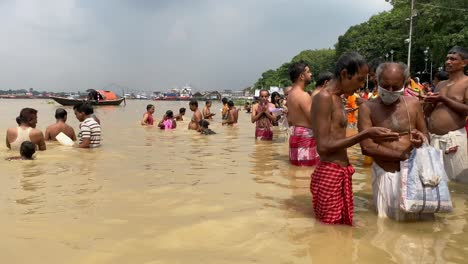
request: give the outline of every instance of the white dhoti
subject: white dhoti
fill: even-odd
[[[376,209],[379,217],[388,218],[386,217],[399,221],[418,220],[428,215],[434,215],[432,214],[406,213],[400,209],[401,187],[401,177],[402,173],[408,173],[408,160],[400,162],[401,171],[391,172],[387,172],[374,162],[372,166],[372,176],[373,198]]]
[[[443,135],[430,134],[431,145],[436,148],[442,150],[443,154],[444,167],[448,177],[451,180],[463,182],[468,184],[468,161],[467,138],[467,133],[465,127],[461,128],[461,129],[448,132],[447,134]],[[455,147],[459,147],[455,152],[450,152],[449,150]]]

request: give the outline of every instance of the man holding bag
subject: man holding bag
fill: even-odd
[[[402,173],[407,173],[408,159],[413,148],[421,146],[426,137],[427,131],[422,110],[418,98],[402,96],[405,82],[409,79],[409,72],[407,66],[402,63],[383,63],[378,66],[376,73],[379,97],[377,99],[368,101],[361,105],[360,109],[358,127],[360,131],[376,126],[390,129],[394,132],[398,132],[400,136],[397,141],[385,142],[380,142],[370,139],[366,139],[360,142],[362,154],[372,157],[374,161],[372,168],[372,181],[374,201],[379,217],[388,217],[400,221],[420,219],[421,214],[415,213],[406,213],[400,209],[400,193]]]

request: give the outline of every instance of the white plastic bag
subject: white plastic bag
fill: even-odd
[[[451,212],[453,208],[448,187],[448,178],[444,169],[442,152],[434,147],[430,146],[426,142],[419,148],[413,150],[410,155],[408,162],[408,173],[402,173],[401,186],[400,208],[404,211],[410,213],[422,213]]]

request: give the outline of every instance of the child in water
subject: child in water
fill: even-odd
[[[8,161],[17,160],[33,160],[33,156],[36,151],[36,147],[35,144],[30,141],[25,141],[21,144],[20,149],[20,155],[22,156],[19,156],[7,158]]]
[[[171,110],[167,110],[165,115],[164,115],[162,120],[159,122],[158,127],[161,129],[175,129],[177,125],[175,120],[174,119],[173,113]]]
[[[200,133],[203,135],[209,135],[216,134],[215,132],[208,128],[208,127],[210,124],[207,120],[203,119],[199,121],[199,124],[201,128]]]

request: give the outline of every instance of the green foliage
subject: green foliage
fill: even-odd
[[[465,24],[468,19],[468,5],[466,0],[415,0],[416,15],[413,19],[413,29],[411,57],[411,69],[412,73],[425,71],[425,57],[424,50],[429,47],[428,64],[432,60],[435,69],[443,65],[448,50],[455,45],[468,46],[468,29]],[[411,0],[391,0],[390,3],[394,6],[391,11],[381,13],[372,17],[366,22],[350,28],[344,35],[340,36],[335,47],[337,54],[352,50],[360,53],[369,60],[378,58],[385,59],[390,50],[394,50],[394,61],[407,61],[408,45],[405,41],[409,36],[409,21],[411,6]],[[388,60],[392,57],[389,53]]]
[[[325,71],[331,71],[338,56],[347,51],[357,51],[369,61],[378,60],[391,60],[392,56],[389,51],[393,50],[393,60],[407,63],[408,45],[405,41],[409,36],[409,20],[411,9],[411,0],[385,0],[393,5],[393,9],[373,16],[366,22],[350,27],[345,34],[339,37],[334,49],[306,50],[293,57],[292,62],[302,60],[308,63],[312,72],[315,81],[319,73]],[[448,50],[456,45],[468,47],[468,29],[466,25],[468,20],[468,0],[415,0],[415,11],[416,15],[413,19],[413,29],[411,59],[411,70],[412,74],[425,71],[425,57],[424,50],[429,47],[427,71],[429,71],[431,60],[433,64],[433,71],[444,65],[445,58]],[[287,69],[291,62],[283,64],[279,69],[266,71],[253,87],[257,89],[273,86],[286,86],[291,85]],[[308,90],[314,85],[309,85]]]
[[[320,50],[307,50],[303,51],[294,57],[291,62],[285,63],[275,70],[269,70],[263,73],[261,78],[258,80],[254,86],[255,89],[268,88],[271,86],[278,86],[283,87],[290,86],[292,83],[289,77],[288,67],[292,62],[303,61],[307,63],[312,73],[313,80],[317,80],[318,74],[324,71],[330,71],[333,67],[334,62],[335,58],[335,51],[332,49],[322,49]],[[315,83],[313,83],[307,87],[306,90],[312,89]]]

